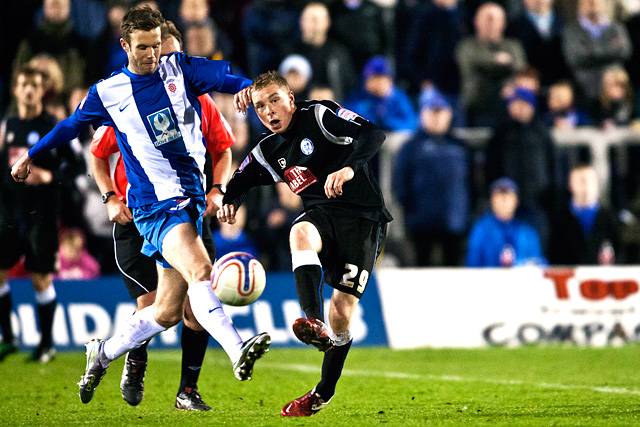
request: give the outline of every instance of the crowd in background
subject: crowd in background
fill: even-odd
[[[403,132],[410,135],[393,159],[392,192],[403,213],[391,227],[404,227],[406,240],[389,242],[387,253],[399,265],[504,266],[527,264],[590,264],[637,263],[640,258],[638,244],[624,237],[640,213],[640,151],[634,143],[622,146],[624,165],[612,164],[611,188],[601,193],[590,151],[581,149],[569,154],[555,143],[552,132],[590,126],[605,131],[618,128],[636,129],[640,118],[640,0],[342,0],[312,1],[251,0],[161,0],[138,2],[119,0],[8,0],[2,16],[15,25],[1,25],[4,60],[0,67],[0,108],[12,115],[12,71],[27,63],[47,71],[46,110],[60,120],[74,111],[90,85],[127,64],[119,40],[119,24],[127,8],[143,3],[158,8],[182,30],[187,54],[231,61],[235,71],[251,78],[266,70],[277,70],[286,78],[298,99],[333,99],[391,133]],[[288,229],[301,209],[300,199],[283,186],[252,191],[236,226],[222,226],[214,232],[219,254],[238,249],[258,254],[269,270],[289,270]],[[82,277],[82,265],[88,264],[93,274],[115,272],[111,229],[97,189],[82,162],[76,162],[75,179],[64,182],[61,218],[64,236],[60,253],[75,270],[66,277]],[[234,161],[239,162],[265,131],[254,113],[236,114],[230,95],[212,94],[235,134]],[[490,138],[478,148],[454,136],[452,128],[489,128]],[[72,144],[79,159],[87,155],[92,129]]]

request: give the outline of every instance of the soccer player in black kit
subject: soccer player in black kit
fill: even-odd
[[[292,330],[302,342],[313,345],[324,352],[321,380],[312,390],[285,405],[281,412],[281,416],[311,416],[326,406],[332,398],[352,341],[349,329],[351,316],[364,291],[385,236],[386,224],[392,219],[385,207],[382,193],[369,168],[368,161],[378,151],[384,140],[384,133],[356,114],[331,101],[313,101],[296,102],[286,80],[273,71],[259,76],[252,86],[236,95],[236,106],[243,111],[251,102],[263,124],[273,133],[261,140],[245,159],[228,184],[218,218],[222,222],[233,223],[236,211],[244,195],[251,187],[285,181],[303,200],[304,213],[296,219],[290,233],[292,261],[299,301],[306,317],[295,320]],[[329,321],[333,334],[323,322],[321,284],[323,269],[326,282],[335,289],[330,302]]]
[[[13,89],[17,107],[17,115],[8,117],[3,124],[0,141],[0,243],[0,322],[3,341],[0,345],[0,361],[16,350],[10,316],[12,302],[9,285],[7,281],[7,272],[24,254],[26,270],[31,273],[32,282],[36,295],[41,340],[31,359],[44,363],[50,362],[55,353],[52,337],[53,318],[56,306],[56,294],[52,279],[58,247],[57,226],[57,196],[55,171],[59,169],[60,153],[51,152],[40,157],[31,168],[31,174],[24,184],[16,184],[10,175],[11,165],[26,151],[55,126],[56,119],[44,111],[42,100],[44,93],[44,75],[37,69],[25,66],[16,73]]]

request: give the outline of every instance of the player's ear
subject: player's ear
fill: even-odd
[[[295,98],[294,94],[292,90],[290,90],[289,93],[289,99],[291,104],[293,105],[295,102]]]
[[[121,38],[120,39],[120,44],[123,50],[127,53],[129,53],[130,49],[129,45],[125,39]]]

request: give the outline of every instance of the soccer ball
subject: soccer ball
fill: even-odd
[[[234,306],[244,306],[253,303],[262,293],[264,289],[266,281],[266,273],[261,263],[252,255],[246,252],[231,252],[222,257],[214,263],[212,273],[212,289],[223,304]]]

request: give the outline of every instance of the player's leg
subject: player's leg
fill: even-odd
[[[155,300],[158,277],[155,261],[140,252],[144,241],[133,223],[122,225],[114,222],[112,235],[113,239],[115,260],[122,279],[131,297],[136,300],[136,312],[152,305]],[[142,401],[144,394],[144,380],[148,359],[147,350],[148,340],[139,347],[131,350],[126,354],[121,377],[120,388],[123,399],[133,407]]]
[[[234,375],[240,380],[246,380],[251,378],[254,362],[267,351],[270,343],[270,337],[265,333],[258,334],[243,343],[231,320],[224,312],[222,305],[212,289],[210,278],[212,265],[201,238],[192,224],[188,223],[182,223],[173,227],[165,236],[162,243],[162,254],[165,259],[180,272],[188,284],[188,292],[194,316],[200,324],[223,348],[233,363]]]
[[[94,340],[87,344],[87,363],[85,372],[79,383],[81,402],[86,403],[91,401],[95,391],[111,362],[132,349],[139,347],[159,333],[176,324],[182,318],[182,306],[185,296],[186,288],[180,274],[173,269],[158,267],[158,286],[156,298],[154,304],[136,312],[112,337],[105,341],[101,340]]]
[[[209,340],[209,333],[202,328],[193,314],[188,296],[184,304],[183,325],[181,335],[181,344],[182,352],[180,385],[176,397],[175,408],[183,410],[208,411],[212,408],[203,401],[198,389],[198,382]],[[211,232],[209,218],[203,218],[202,240],[211,261],[215,259],[215,248]]]
[[[0,270],[0,332],[2,335],[2,340],[0,343],[0,362],[5,359],[8,355],[16,352],[17,348],[11,322],[11,318],[12,302],[10,288],[7,278],[7,270]]]
[[[301,307],[307,318],[314,319],[323,320],[322,309],[322,289],[321,285],[322,275],[322,268],[318,254],[322,249],[322,240],[319,232],[313,223],[306,221],[302,221],[294,224],[290,232],[290,243],[292,263],[296,284],[296,289]]]
[[[58,242],[56,222],[56,217],[48,212],[37,210],[34,214],[29,214],[30,222],[30,227],[27,234],[28,239],[25,250],[25,269],[30,272],[37,305],[39,324],[42,339],[32,355],[32,360],[44,363],[49,362],[55,355],[52,336],[54,315],[57,305],[56,291],[53,282],[53,273],[55,269],[55,261],[58,248]]]
[[[33,272],[31,277],[36,299],[41,336],[41,340],[39,344],[36,348],[32,356],[32,360],[42,363],[47,363],[52,360],[55,355],[55,350],[53,344],[53,323],[55,311],[57,304],[56,292],[53,283],[53,275],[50,273],[37,273]]]
[[[187,296],[184,306],[183,326],[181,336],[182,359],[180,384],[176,397],[176,401],[175,405],[177,409],[201,411],[207,411],[212,408],[203,401],[198,389],[198,381],[208,344],[209,338],[209,333],[200,326],[192,312],[190,305],[189,299]]]

